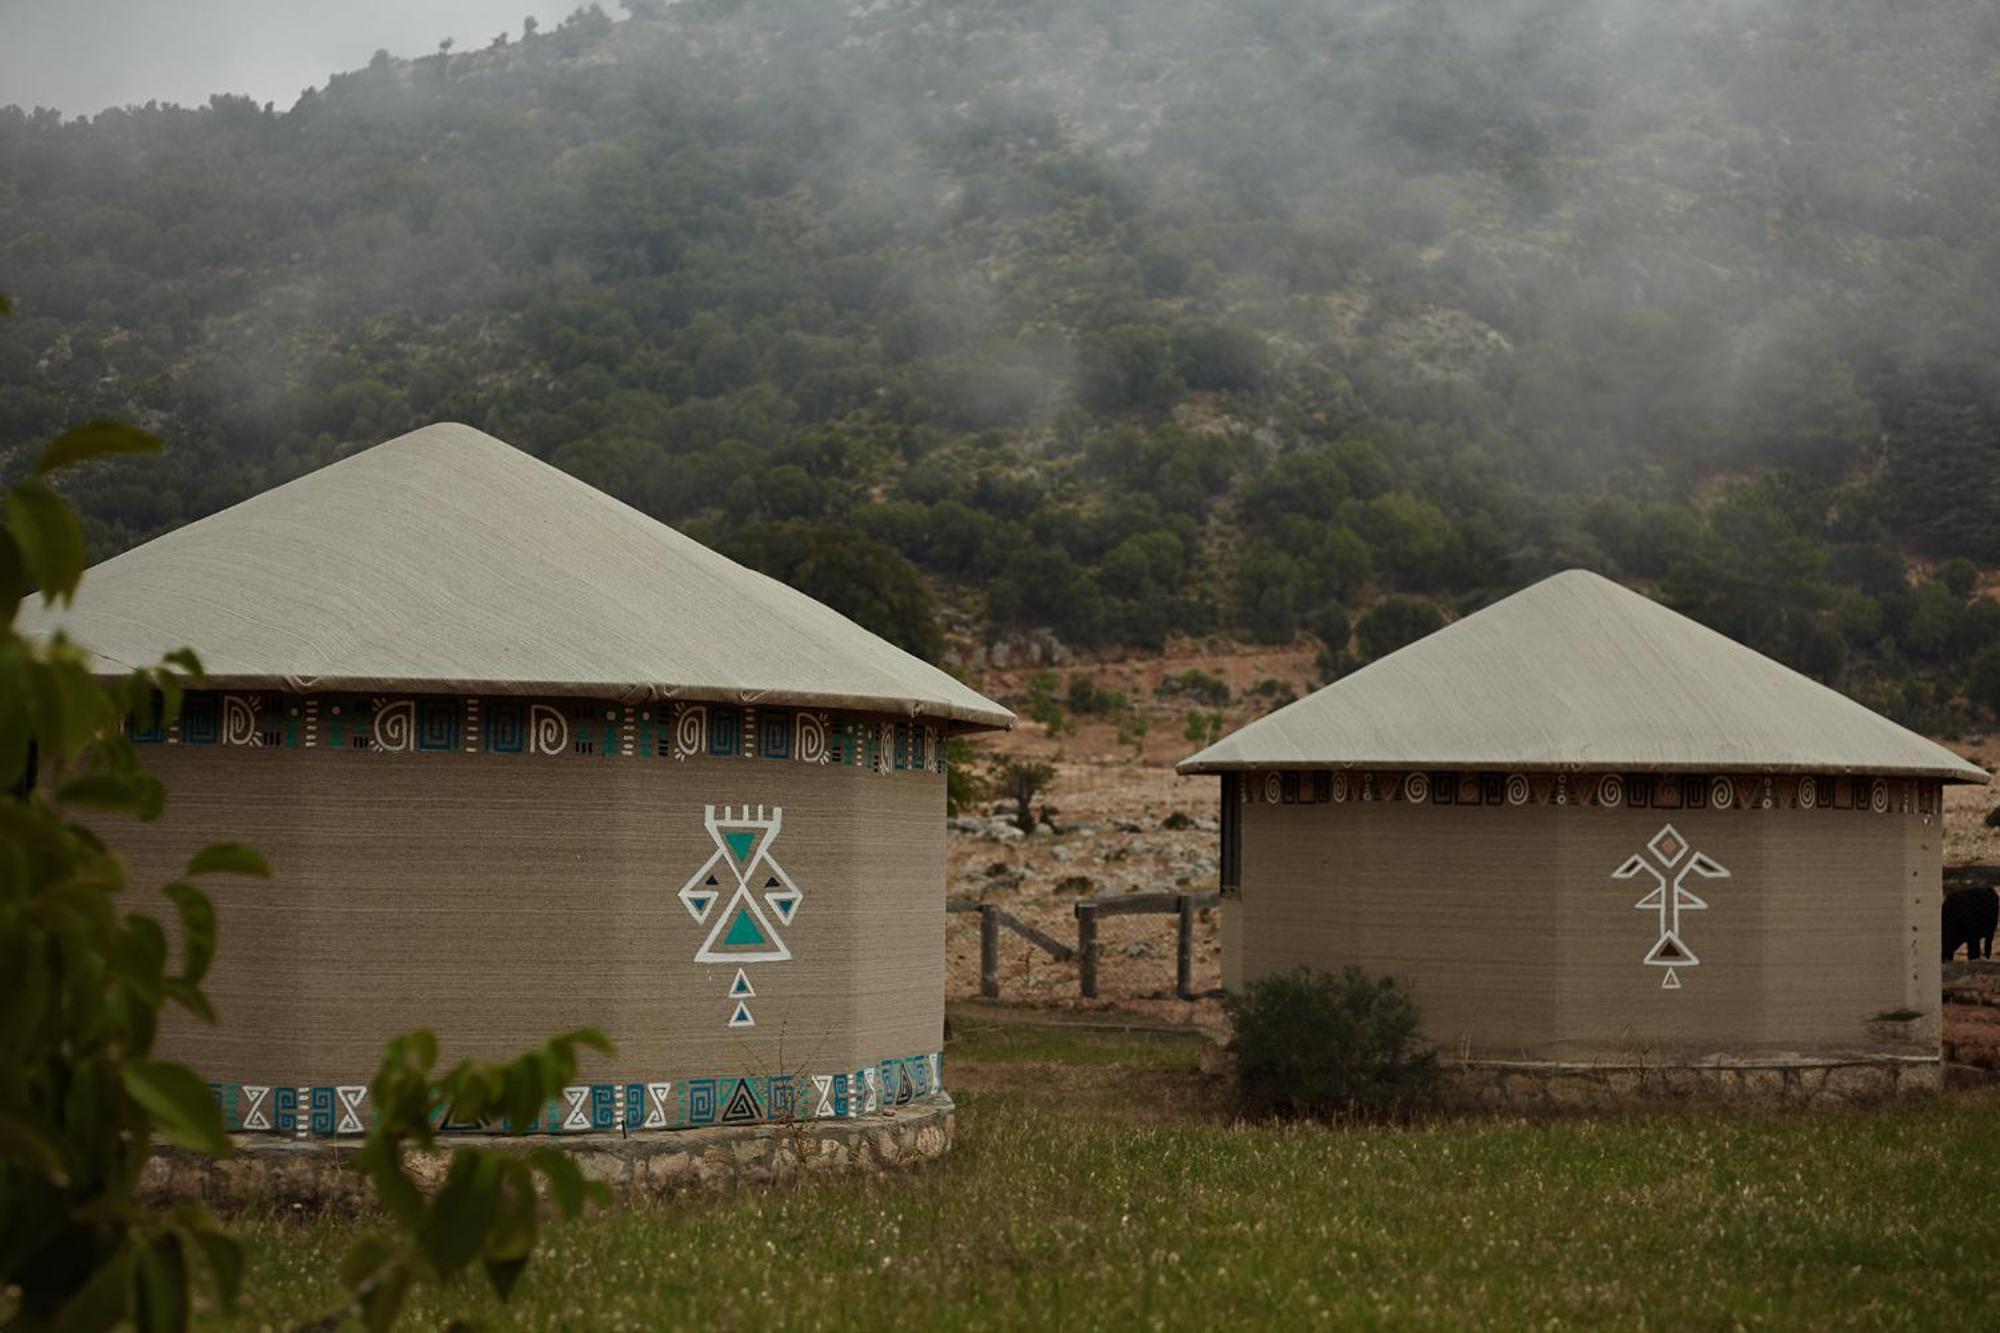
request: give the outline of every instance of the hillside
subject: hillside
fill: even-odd
[[[1975,0],[1702,1],[1660,9],[1618,0],[1157,0],[884,0],[841,8],[796,0],[690,0],[615,23],[599,10],[478,52],[375,62],[280,110],[237,99],[61,118],[0,111],[0,282],[16,311],[0,328],[0,473],[26,466],[26,447],[79,417],[115,412],[169,436],[166,459],[104,467],[75,485],[98,557],[427,420],[465,419],[803,587],[917,650],[967,662],[1156,649],[1177,635],[1327,645],[1317,678],[1558,568],[1582,564],[1622,578],[1919,726],[1949,730],[2000,698],[2000,607],[1980,592],[2000,552],[2000,171],[1999,17]]]

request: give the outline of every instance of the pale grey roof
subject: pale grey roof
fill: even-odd
[[[1604,769],[1902,774],[1984,783],[1988,774],[1954,754],[1778,663],[1599,575],[1573,570],[1553,576],[1430,635],[1232,734],[1179,764],[1188,773],[1271,767],[1425,767],[1488,770]]]
[[[811,598],[734,562],[576,479],[468,426],[440,423],[376,446],[107,560],[89,570],[71,611],[23,607],[24,629],[45,633],[58,625],[93,652],[103,670],[127,670],[182,645],[194,647],[218,688],[686,697],[880,710],[977,726],[1011,727],[1013,714]]]

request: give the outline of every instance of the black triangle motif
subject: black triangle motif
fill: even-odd
[[[738,1079],[720,1117],[723,1123],[747,1123],[762,1120],[763,1112],[747,1080]]]

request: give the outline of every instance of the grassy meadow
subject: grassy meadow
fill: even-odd
[[[960,1142],[948,1162],[875,1180],[827,1181],[725,1199],[631,1204],[555,1230],[506,1308],[474,1286],[417,1295],[403,1326],[433,1329],[457,1316],[494,1329],[1028,1329],[1293,1327],[1982,1328],[2000,1327],[1999,1097],[1966,1093],[1896,1110],[1832,1115],[1700,1113],[1537,1121],[1465,1120],[1395,1130],[1233,1124],[1181,1045],[1143,1035],[959,1024]],[[264,1215],[241,1221],[254,1253],[245,1304],[228,1327],[284,1329],[334,1306],[337,1257],[362,1223]]]

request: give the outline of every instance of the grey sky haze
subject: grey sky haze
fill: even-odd
[[[518,39],[524,14],[551,26],[576,6],[576,0],[207,0],[0,0],[0,105],[52,106],[72,116],[152,100],[201,106],[216,92],[239,93],[288,108],[306,86],[323,86],[330,74],[363,67],[378,48],[402,57],[429,54],[447,36],[462,50],[484,46],[502,30]]]

